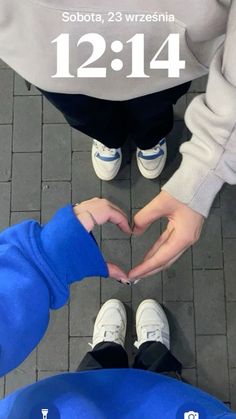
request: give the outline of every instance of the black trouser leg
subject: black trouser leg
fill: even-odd
[[[126,101],[109,101],[78,94],[65,94],[49,92],[39,89],[43,94],[56,108],[62,112],[66,120],[71,126],[93,138],[97,139],[110,148],[118,148],[122,146],[128,136],[133,139],[137,146],[142,149],[150,149],[172,130],[174,118],[173,117],[173,106],[181,96],[185,94],[189,88],[191,83],[190,82],[166,90]]]
[[[115,343],[109,342],[102,342],[96,345],[94,349],[86,354],[79,366],[77,371],[81,371],[98,369],[117,368],[129,368],[128,359],[127,353],[124,348],[120,345]]]
[[[124,102],[125,113],[127,120],[127,127],[129,135],[139,148],[145,150],[153,147],[172,130],[174,122],[173,106],[178,100],[181,97],[187,92],[192,82],[188,82],[172,88],[159,92],[134,99]]]
[[[49,92],[39,89],[42,93],[58,110],[62,112],[69,125],[89,136],[100,141],[108,147],[111,148],[118,148],[123,145],[127,138],[125,119],[121,102],[109,101],[78,94],[64,94]]]
[[[177,376],[177,377],[181,374],[182,366],[181,364],[161,342],[149,341],[142,344],[139,349],[135,359],[133,367],[138,369],[142,369],[151,371],[159,373],[164,373],[173,376]]]

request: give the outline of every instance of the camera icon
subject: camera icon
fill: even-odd
[[[190,411],[189,412],[185,412],[184,415],[184,419],[199,419],[199,414],[198,412]]]
[[[41,409],[42,417],[42,419],[47,419],[48,417],[48,409]]]

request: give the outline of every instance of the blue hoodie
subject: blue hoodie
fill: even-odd
[[[69,297],[69,287],[72,282],[91,276],[108,276],[107,266],[94,239],[85,229],[75,216],[71,204],[56,213],[52,220],[42,227],[36,221],[26,221],[3,231],[0,236],[0,376],[4,375],[19,365],[31,352],[41,340],[47,328],[50,315],[50,309],[58,309],[66,303]]]
[[[77,220],[70,205],[57,212],[53,219],[43,227],[34,221],[27,221],[5,230],[0,237],[0,375],[2,376],[20,364],[39,343],[47,328],[49,319],[49,310],[60,308],[68,301],[70,283],[88,276],[108,276],[107,266],[93,238]],[[198,389],[160,374],[140,370],[128,369],[115,370],[111,369],[62,374],[36,383],[15,392],[0,402],[0,419],[42,419],[42,409],[48,409],[48,419],[181,419],[185,419],[184,413],[188,412],[186,419],[198,419],[195,414],[199,413],[199,419],[218,418],[232,419],[236,417],[225,405]]]

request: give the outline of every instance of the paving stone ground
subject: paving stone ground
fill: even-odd
[[[165,308],[170,322],[173,353],[178,356],[184,366],[184,377],[191,383],[209,392],[236,409],[236,241],[236,187],[226,186],[217,198],[207,221],[200,241],[166,272],[142,281],[134,287],[123,286],[112,280],[91,278],[72,286],[70,303],[61,310],[52,312],[50,324],[46,335],[40,345],[20,367],[0,381],[0,397],[22,386],[47,376],[65,371],[74,371],[87,350],[93,329],[93,322],[102,302],[110,298],[119,298],[127,305],[130,337],[127,343],[130,356],[135,352],[132,343],[135,337],[134,314],[139,303],[146,298],[156,298]],[[48,103],[34,87],[28,92],[23,80],[4,64],[0,62],[0,229],[27,218],[34,218],[43,223],[47,221],[57,208],[67,203],[99,196],[107,197],[119,205],[131,216],[157,194],[161,185],[171,174],[178,164],[179,158],[166,168],[159,181],[146,181],[138,172],[131,146],[126,146],[125,164],[116,180],[109,183],[100,182],[94,174],[90,160],[91,139],[69,127],[60,113]],[[164,227],[165,221],[158,222],[140,239],[129,239],[109,224],[95,233],[106,257],[118,262],[126,269],[137,263]],[[188,138],[189,134],[183,123],[183,116],[187,105],[195,95],[204,91],[206,80],[200,79],[192,83],[190,92],[179,101],[175,108],[175,126],[167,141],[177,145]]]

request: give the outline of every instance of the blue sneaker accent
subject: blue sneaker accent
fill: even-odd
[[[153,160],[164,155],[164,152],[161,148],[158,153],[151,155],[147,156],[149,155],[145,156],[147,155],[143,155],[142,151],[139,151],[138,153],[138,157],[146,160]]]
[[[166,143],[166,139],[164,137],[159,143],[160,147],[161,146]]]
[[[119,152],[115,152],[117,153],[115,155],[110,157],[106,156],[102,156],[98,153],[95,154],[95,157],[101,160],[106,162],[110,162],[120,159],[120,155]]]

